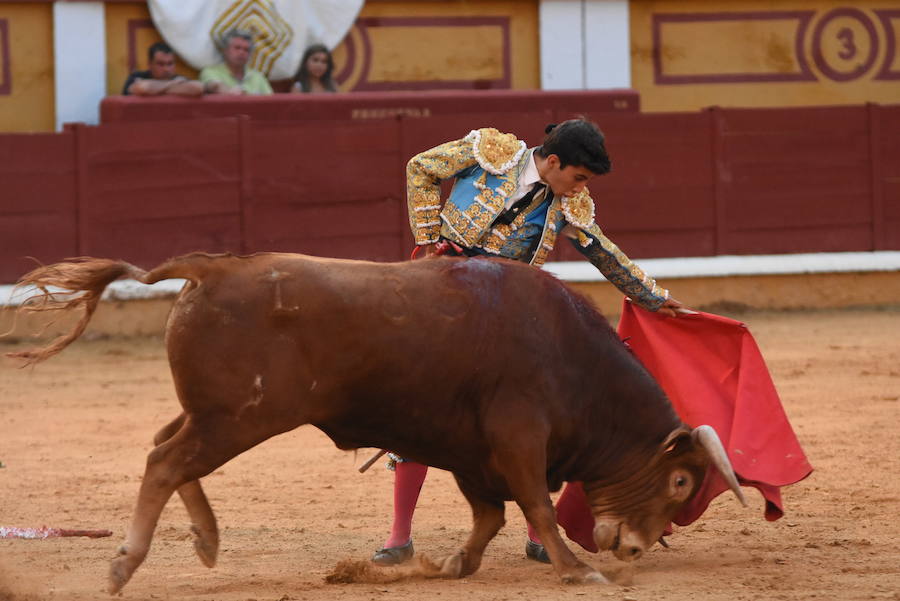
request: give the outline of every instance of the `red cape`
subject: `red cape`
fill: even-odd
[[[766,500],[765,518],[773,522],[784,514],[779,487],[797,482],[811,473],[812,469],[789,423],[762,356],[746,324],[707,313],[670,318],[637,308],[626,300],[618,329],[619,335],[662,387],[682,420],[691,427],[708,424],[718,433],[741,484],[757,488]],[[580,483],[568,483],[557,503],[557,520],[570,538],[592,553],[598,550],[592,536],[594,522]],[[715,497],[729,489],[717,471],[710,470],[696,495],[672,521],[683,526],[697,520]]]

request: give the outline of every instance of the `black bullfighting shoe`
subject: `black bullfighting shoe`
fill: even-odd
[[[526,557],[529,559],[548,564],[551,562],[545,548],[542,544],[534,542],[529,539],[526,542],[525,551]]]
[[[372,558],[371,562],[381,565],[395,565],[403,563],[410,560],[414,554],[412,538],[409,542],[402,546],[386,548],[382,548],[375,552]]]

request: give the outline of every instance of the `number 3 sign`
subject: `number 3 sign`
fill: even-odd
[[[812,57],[817,67],[824,76],[835,81],[844,82],[856,79],[870,71],[876,60],[879,49],[879,37],[874,24],[870,18],[860,10],[853,8],[841,8],[830,11],[822,17],[815,27],[812,37]],[[890,64],[893,58],[892,50],[895,46],[893,31],[890,25],[890,15],[884,14],[882,20],[886,27],[888,51],[885,56],[885,64],[878,79],[894,79],[894,74],[890,72]]]

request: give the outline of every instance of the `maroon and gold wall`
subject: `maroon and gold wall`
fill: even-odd
[[[773,3],[756,0],[631,0],[630,17],[632,55],[632,86],[640,92],[644,111],[685,111],[714,105],[725,106],[759,107],[896,103],[900,100],[900,2],[883,0],[781,0]]]
[[[52,131],[54,126],[54,73],[52,4],[27,2],[17,3],[0,2],[0,132]]]

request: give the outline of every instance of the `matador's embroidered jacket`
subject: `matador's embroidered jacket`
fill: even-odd
[[[511,134],[505,134],[491,128],[472,130],[464,139],[446,143],[413,157],[407,165],[407,187],[410,222],[417,245],[437,242],[442,236],[468,249],[542,266],[564,227],[571,226],[573,244],[609,281],[643,307],[652,310],[658,309],[668,297],[668,291],[660,287],[605,236],[594,221],[594,204],[587,189],[574,196],[548,199],[540,195],[508,225],[494,222],[506,207],[506,199],[517,191],[519,177],[534,150]],[[449,178],[455,179],[451,194],[442,207],[440,199],[440,181]]]

